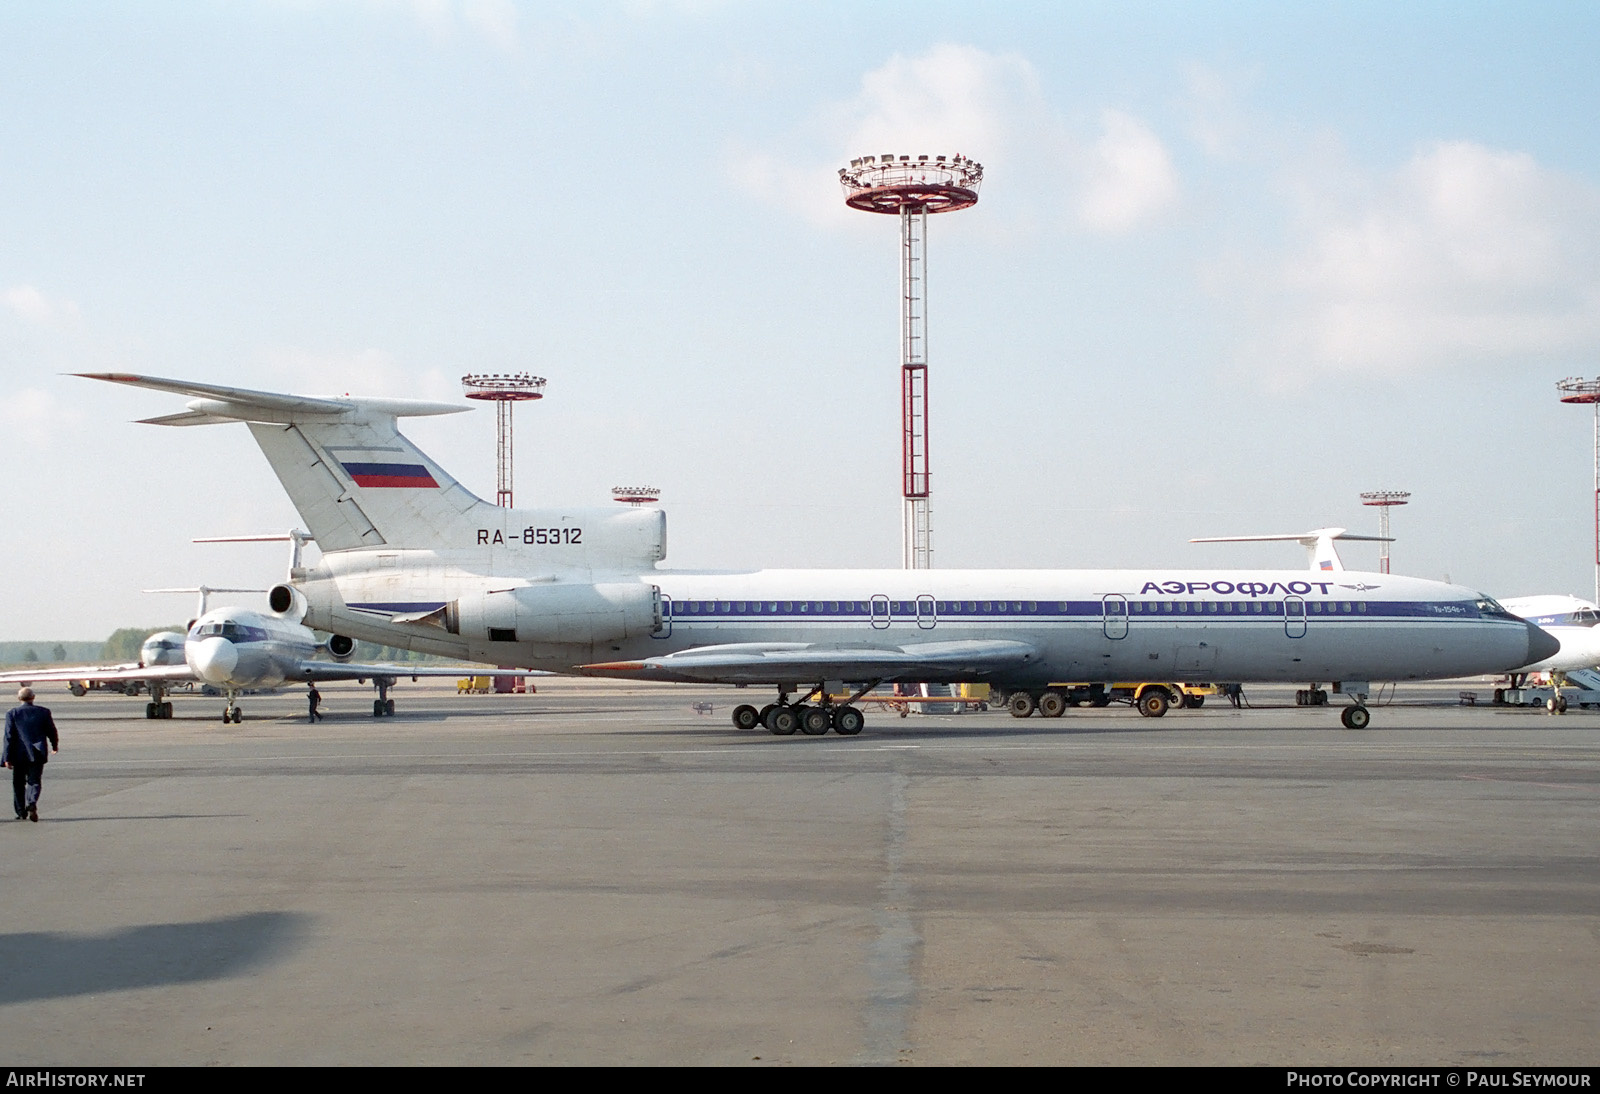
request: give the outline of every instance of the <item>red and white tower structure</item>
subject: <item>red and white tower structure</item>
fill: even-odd
[[[1563,403],[1591,405],[1594,411],[1594,464],[1595,562],[1595,589],[1596,603],[1600,603],[1600,378],[1592,380],[1576,377],[1570,377],[1557,382],[1557,386]]]
[[[497,506],[513,508],[513,409],[516,402],[540,400],[546,379],[525,373],[509,374],[469,374],[462,377],[463,393],[467,399],[495,402],[497,409],[497,459],[496,464]]]
[[[862,211],[899,216],[901,229],[902,433],[903,563],[906,568],[931,568],[932,552],[929,434],[927,308],[927,216],[966,209],[977,203],[983,174],[982,165],[963,156],[882,155],[858,157],[839,172],[846,205]]]
[[[1380,518],[1379,523],[1380,549],[1380,572],[1386,574],[1390,573],[1390,511],[1393,507],[1407,504],[1411,493],[1404,491],[1364,491],[1360,496],[1364,505],[1378,507]]]
[[[636,507],[648,504],[656,504],[660,501],[661,491],[654,486],[630,487],[618,486],[612,488],[612,495],[614,500],[620,503]]]

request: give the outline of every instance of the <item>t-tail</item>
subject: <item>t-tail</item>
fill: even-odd
[[[1393,538],[1350,533],[1344,528],[1330,527],[1317,529],[1304,533],[1231,536],[1191,538],[1190,543],[1284,541],[1298,542],[1306,548],[1311,570],[1327,572],[1343,572],[1345,568],[1333,542],[1338,539],[1375,542],[1392,542]]]
[[[547,562],[564,567],[647,570],[664,555],[664,515],[656,511],[589,510],[576,522],[571,511],[507,510],[481,500],[398,431],[398,418],[458,413],[471,407],[408,399],[341,396],[332,398],[297,396],[130,374],[99,373],[80,376],[190,396],[184,412],[143,420],[145,424],[183,426],[245,422],[323,554],[365,549],[445,550],[506,545],[545,546],[553,527],[567,549]]]

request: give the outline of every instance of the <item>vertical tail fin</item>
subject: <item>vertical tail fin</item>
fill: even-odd
[[[332,399],[304,397],[136,375],[132,374],[82,374],[92,378],[192,396],[185,412],[144,420],[149,424],[183,426],[245,421],[319,547],[325,552],[382,546],[429,548],[469,542],[462,532],[473,522],[466,515],[481,507],[491,509],[397,432],[398,417],[457,413],[470,407],[402,399],[342,397]]]

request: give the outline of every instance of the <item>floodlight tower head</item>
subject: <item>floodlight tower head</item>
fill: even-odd
[[[1363,505],[1379,507],[1380,519],[1380,573],[1390,573],[1390,519],[1389,514],[1392,507],[1407,504],[1411,493],[1404,491],[1371,491],[1360,494]]]
[[[976,205],[983,176],[982,165],[962,155],[945,156],[881,154],[858,157],[838,172],[847,206],[863,211],[898,216],[901,224],[902,430],[903,564],[907,569],[932,567],[926,303],[926,239],[928,215],[963,210]]]
[[[647,504],[654,504],[659,501],[661,492],[658,488],[649,486],[637,487],[627,487],[620,486],[612,488],[612,495],[615,501],[636,507]]]
[[[899,214],[910,206],[929,213],[942,213],[970,208],[977,203],[983,175],[982,165],[959,154],[953,157],[920,155],[916,156],[884,154],[859,157],[839,171],[846,204],[858,210],[887,214]]]
[[[1576,377],[1570,377],[1556,382],[1562,403],[1588,404],[1594,407],[1594,458],[1595,462],[1594,491],[1595,535],[1596,553],[1595,590],[1597,602],[1600,602],[1600,378],[1592,380]]]
[[[512,508],[513,458],[512,408],[516,402],[540,400],[547,380],[527,373],[507,374],[469,374],[462,377],[464,396],[469,399],[495,402],[497,407],[497,505]]]

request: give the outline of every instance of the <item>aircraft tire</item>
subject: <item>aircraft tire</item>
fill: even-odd
[[[1016,718],[1027,718],[1033,714],[1037,705],[1033,696],[1029,692],[1013,692],[1008,698],[1007,706],[1011,715]]]
[[[765,725],[772,734],[784,736],[792,735],[797,731],[799,720],[793,707],[786,705],[775,705],[771,707],[765,721]]]
[[[1370,723],[1370,713],[1365,707],[1353,705],[1345,708],[1341,713],[1341,721],[1345,728],[1357,730],[1365,729]]]
[[[831,718],[830,712],[826,708],[818,707],[807,707],[801,713],[799,719],[801,732],[810,736],[820,736],[826,734],[830,728]]]
[[[391,717],[395,714],[395,702],[392,698],[385,701],[385,715]]]
[[[173,704],[169,701],[164,701],[161,706],[160,718],[170,720],[173,716]]]
[[[1047,690],[1040,697],[1037,704],[1039,713],[1044,718],[1058,718],[1063,716],[1068,705],[1066,697],[1062,692],[1055,690]]]
[[[1166,714],[1170,705],[1170,695],[1164,688],[1152,687],[1141,694],[1137,702],[1137,709],[1141,715],[1150,718],[1160,718]]]
[[[835,710],[833,718],[833,728],[838,735],[853,736],[861,733],[864,726],[864,715],[856,708],[852,706],[843,706]]]
[[[153,703],[147,703],[146,707],[145,716],[147,720],[153,720],[159,717],[156,709],[157,704]]]
[[[760,715],[756,708],[748,704],[736,706],[732,714],[732,722],[735,727],[742,730],[749,730],[755,728],[760,723]]]

